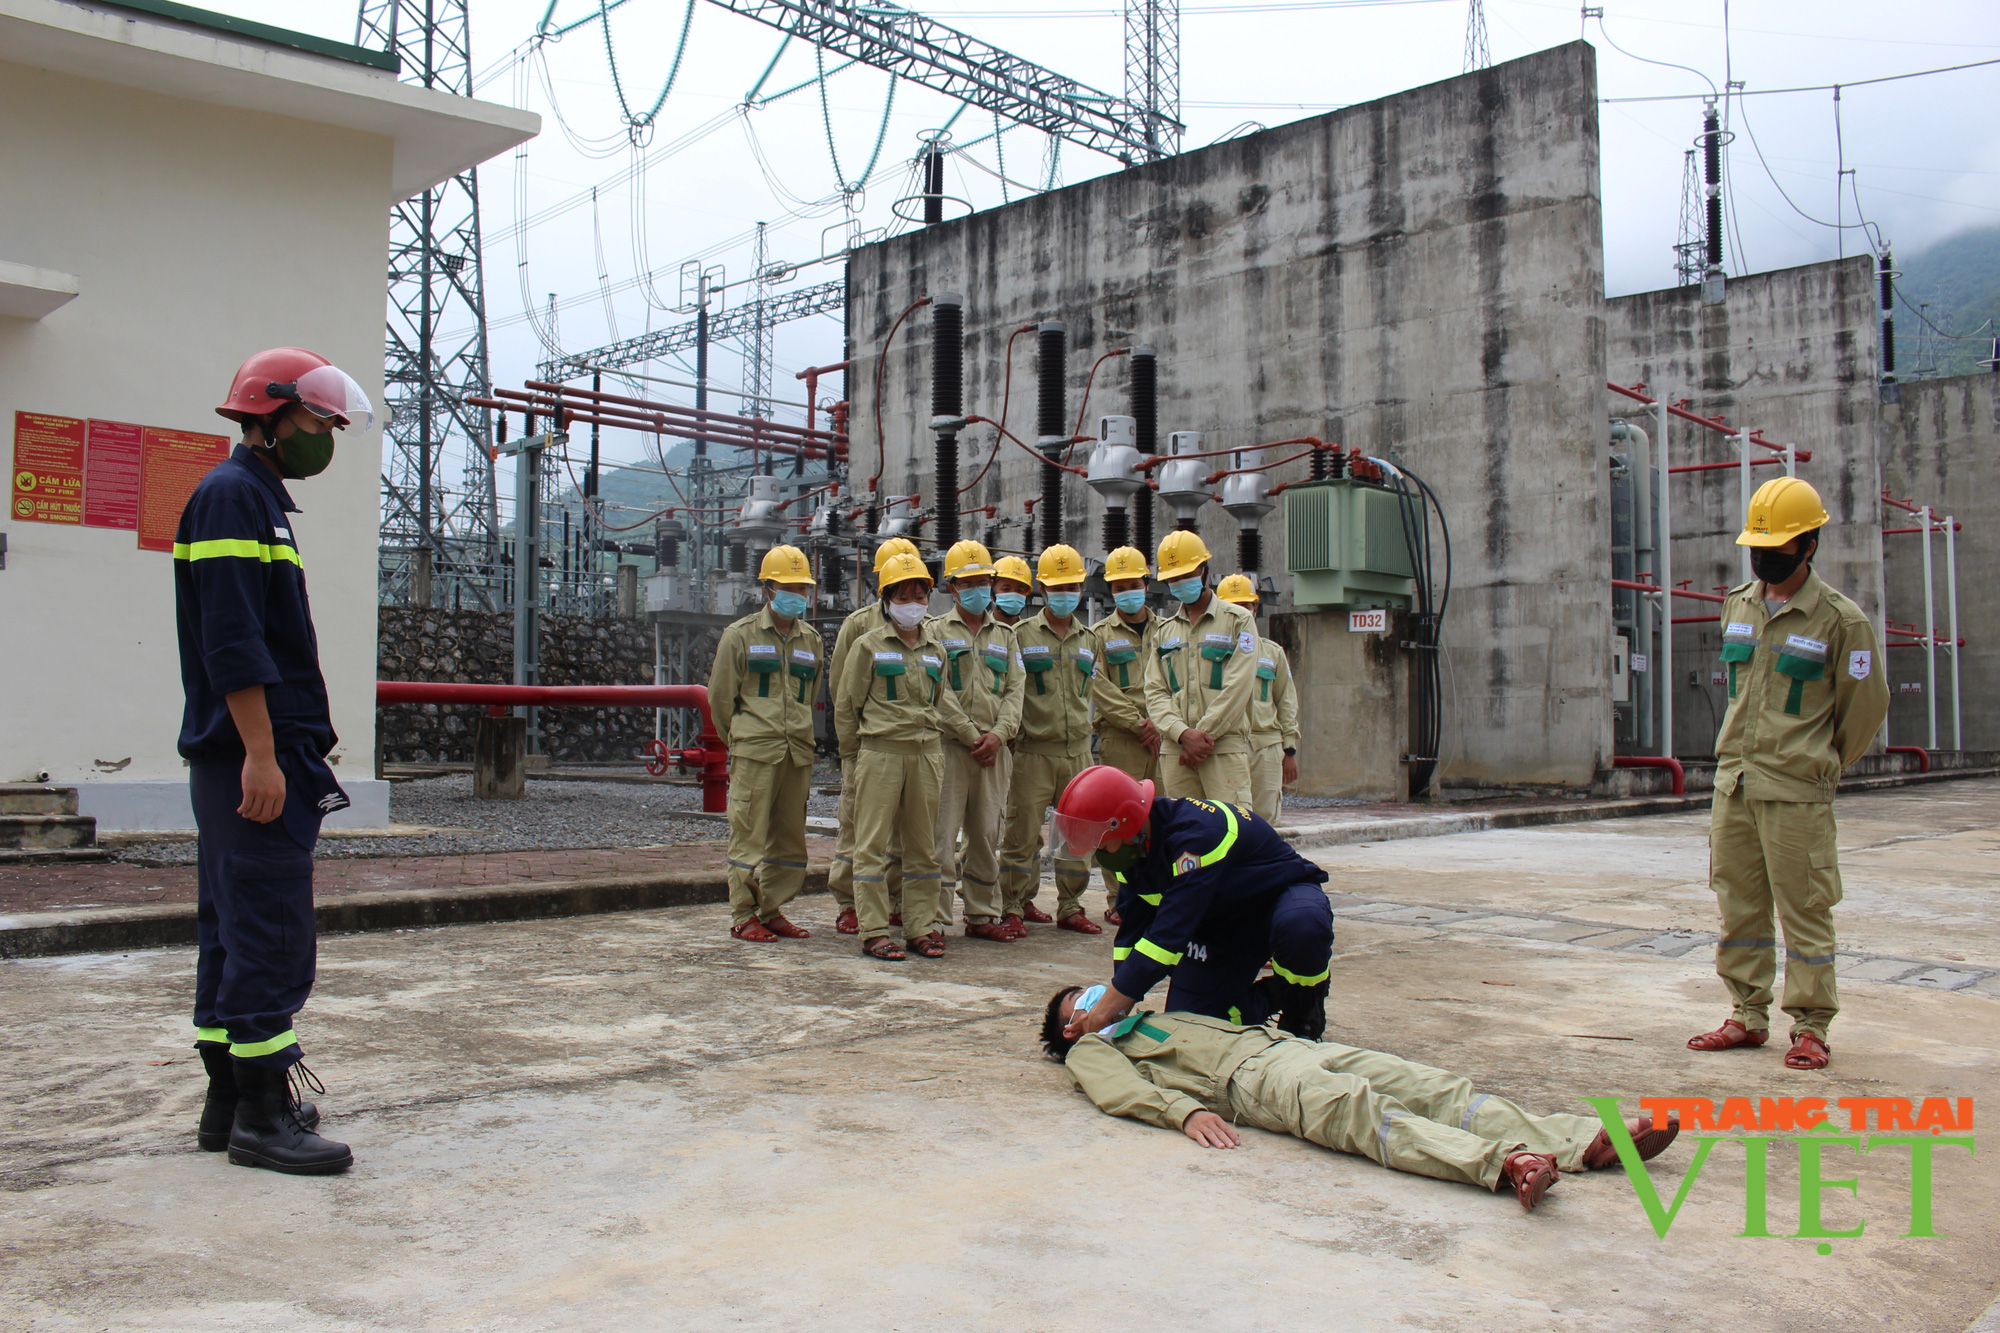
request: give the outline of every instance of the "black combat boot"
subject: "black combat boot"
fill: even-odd
[[[1322,1039],[1326,1028],[1325,1000],[1329,992],[1330,980],[1311,986],[1301,986],[1271,976],[1264,981],[1270,1001],[1278,1011],[1277,1026],[1291,1035],[1316,1042]]]
[[[333,1174],[347,1169],[354,1162],[350,1148],[317,1135],[301,1121],[298,1102],[287,1071],[266,1069],[246,1060],[233,1060],[238,1091],[235,1119],[228,1140],[228,1160],[234,1164],[263,1167],[289,1174]]]
[[[197,1132],[198,1145],[203,1151],[220,1152],[227,1148],[239,1097],[234,1068],[227,1043],[198,1041],[195,1046],[201,1057],[209,1082]],[[319,1122],[319,1112],[312,1103],[295,1101],[294,1113],[304,1128],[314,1130]]]

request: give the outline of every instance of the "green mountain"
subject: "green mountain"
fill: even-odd
[[[1914,253],[1895,255],[1903,274],[1896,282],[1899,298],[1895,313],[1898,377],[1982,373],[1979,362],[1993,355],[1993,336],[2000,327],[2000,224],[1955,234]],[[1928,305],[1924,314],[1936,329],[1927,327],[1917,308]],[[1940,334],[1958,335],[1956,342]]]

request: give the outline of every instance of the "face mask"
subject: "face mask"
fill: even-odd
[[[314,435],[296,429],[292,435],[278,440],[272,452],[280,474],[287,479],[299,479],[319,474],[327,468],[335,450],[335,437],[331,431]]]
[[[1168,589],[1171,595],[1178,601],[1184,604],[1190,604],[1200,599],[1204,589],[1204,582],[1199,576],[1170,583]]]
[[[1087,1015],[1108,988],[1104,984],[1099,984],[1086,989],[1078,995],[1072,1013],[1072,1019]]]
[[[1051,591],[1047,595],[1047,604],[1049,612],[1059,618],[1067,617],[1074,613],[1080,603],[1080,593]]]
[[[1752,548],[1751,563],[1753,573],[1767,584],[1781,584],[1793,575],[1808,556],[1796,553],[1786,553],[1776,548],[1760,548]]]
[[[1009,615],[1018,615],[1024,610],[1027,599],[1024,594],[1008,592],[1003,592],[996,595],[995,600],[1001,611]]]
[[[774,613],[780,617],[788,620],[795,619],[804,614],[808,607],[808,598],[803,594],[781,590],[773,594],[770,605]]]
[[[958,603],[967,614],[982,615],[992,606],[993,598],[990,588],[977,587],[961,590],[958,595]]]
[[[1114,603],[1118,610],[1127,615],[1135,615],[1144,609],[1146,602],[1146,593],[1142,590],[1134,590],[1114,594]]]
[[[895,624],[901,629],[907,630],[916,628],[927,614],[927,604],[922,602],[906,603],[889,603],[889,613]]]
[[[1127,843],[1115,851],[1098,851],[1095,855],[1096,862],[1105,869],[1115,874],[1123,872],[1140,859],[1143,850],[1137,839]]]

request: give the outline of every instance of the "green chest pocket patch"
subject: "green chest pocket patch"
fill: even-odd
[[[758,678],[757,697],[769,698],[772,677],[782,669],[783,663],[779,655],[779,648],[772,644],[752,644],[746,645],[746,669]]]
[[[1790,635],[1778,651],[1774,670],[1790,678],[1791,682],[1784,708],[1786,714],[1796,716],[1801,714],[1805,682],[1824,679],[1828,649],[1827,643],[1801,635]]]
[[[1162,641],[1156,649],[1159,659],[1169,678],[1170,690],[1177,694],[1181,688],[1176,669],[1177,656],[1184,643],[1183,639],[1177,636],[1171,639]]]
[[[996,695],[1004,693],[1006,675],[1009,669],[1009,654],[1005,644],[995,643],[982,644],[982,660],[987,669],[993,674],[992,692]]]
[[[1222,686],[1225,664],[1235,650],[1236,640],[1228,633],[1209,632],[1203,636],[1203,641],[1198,651],[1200,656],[1211,663],[1210,675],[1208,686],[1209,690],[1220,690]]]
[[[950,674],[950,687],[956,693],[963,688],[959,659],[970,652],[970,642],[963,638],[950,637],[942,640],[949,664]]]
[[[1073,660],[1083,679],[1079,687],[1079,697],[1087,697],[1089,682],[1095,671],[1095,653],[1087,647],[1081,647],[1076,650]]]
[[[1137,659],[1137,649],[1128,637],[1106,641],[1103,661],[1106,667],[1117,667],[1118,683],[1121,689],[1129,689],[1131,684],[1129,673],[1130,664]]]
[[[798,680],[797,701],[802,703],[807,702],[809,688],[817,676],[817,654],[811,649],[793,649],[788,669],[790,674]]]
[[[1735,699],[1739,691],[1739,668],[1741,664],[1752,660],[1759,638],[1757,629],[1748,622],[1727,622],[1721,658],[1728,666],[1728,694],[1730,699]]]
[[[1271,682],[1276,678],[1275,661],[1271,658],[1259,657],[1256,675],[1260,683],[1260,702],[1269,702]]]
[[[1037,695],[1047,695],[1046,674],[1056,665],[1052,649],[1045,645],[1029,645],[1021,648],[1020,653],[1023,668],[1034,682]]]
[[[885,679],[885,692],[887,701],[896,701],[898,697],[898,678],[908,673],[908,665],[903,654],[898,652],[878,652],[873,653],[874,674]]]

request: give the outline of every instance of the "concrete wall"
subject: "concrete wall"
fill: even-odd
[[[1879,622],[1883,605],[1878,453],[1881,440],[1877,299],[1870,260],[1865,256],[1730,279],[1723,305],[1702,306],[1695,286],[1638,294],[1607,301],[1609,378],[1627,386],[1644,382],[1648,394],[1706,417],[1718,416],[1813,453],[1797,472],[1818,489],[1832,519],[1822,534],[1816,569]],[[1724,590],[1744,580],[1735,540],[1743,519],[1738,471],[1683,473],[1672,478],[1673,576],[1702,592]],[[1675,634],[1675,754],[1710,755],[1726,694],[1711,678],[1721,653],[1719,625],[1682,626]],[[1674,419],[1667,442],[1671,465],[1736,462],[1736,448],[1723,434]],[[1653,434],[1649,412],[1628,399],[1613,398],[1612,412],[1626,414]],[[1676,599],[1675,616],[1714,615],[1719,607]],[[1782,474],[1782,466],[1754,467],[1753,485]]]
[[[1956,535],[1960,637],[1964,638],[1960,685],[1964,705],[1963,744],[1969,750],[2000,750],[2000,583],[1992,575],[2000,565],[2000,447],[2000,376],[1986,374],[1903,384],[1897,402],[1883,406],[1882,484],[1897,498],[1932,505],[1964,526]],[[1949,657],[1938,653],[1936,695],[1929,695],[1924,651],[1912,646],[1888,653],[1893,701],[1888,731],[1892,743],[1926,745],[1930,740],[1928,700],[1935,697],[1940,746],[1953,745]],[[1921,536],[1900,533],[1883,538],[1887,613],[1894,622],[1924,626]],[[1940,636],[1949,634],[1944,538],[1933,537],[1936,627]],[[1884,509],[1885,527],[1919,527],[1919,519],[1896,509]],[[1925,685],[1926,694],[1904,694],[1901,687],[1910,681]]]
[[[16,409],[234,435],[213,411],[245,356],[268,345],[307,345],[349,370],[379,406],[392,141],[385,137],[193,102],[0,63],[0,259],[79,275],[82,295],[39,321],[0,318],[0,418],[10,459]],[[18,521],[0,517],[8,546],[0,596],[7,651],[0,654],[0,781],[37,775],[86,786],[84,807],[123,827],[111,789],[125,784],[143,805],[186,780],[175,746],[182,711],[169,554],[136,550],[134,532]],[[328,472],[291,488],[303,511],[296,522],[340,744],[333,758],[352,795],[372,777],[376,634],[375,551],[382,438],[379,428],[341,446]]]
[[[892,239],[857,252],[850,268],[856,486],[875,470],[874,374],[884,335],[909,303],[935,290],[966,294],[968,410],[1000,417],[1006,338],[1021,323],[1055,317],[1070,323],[1072,417],[1090,364],[1108,349],[1146,341],[1160,354],[1160,431],[1204,430],[1209,448],[1236,448],[1308,433],[1404,460],[1437,487],[1451,526],[1457,570],[1446,636],[1464,705],[1447,719],[1447,745],[1461,756],[1446,776],[1465,782],[1586,784],[1610,749],[1609,612],[1601,591],[1607,542],[1602,254],[1594,52],[1579,42],[1383,100],[1260,133]],[[882,371],[883,494],[921,492],[933,502],[926,311],[907,321]],[[1038,493],[1038,464],[1005,444],[991,473],[964,502],[999,506],[1001,547],[1038,549],[1022,520],[1023,501]],[[1015,342],[1009,428],[1034,438],[1034,340]],[[1065,483],[1066,538],[1099,557],[1097,501],[1074,477]],[[1221,574],[1235,570],[1235,523],[1211,504],[1200,522]],[[1126,410],[1122,359],[1099,372],[1091,413]],[[1343,743],[1330,709],[1311,709],[1305,760]],[[960,470],[968,483],[989,456],[991,428],[968,430]],[[1282,515],[1267,519],[1264,567],[1284,589]],[[1300,462],[1273,477],[1304,475]]]

